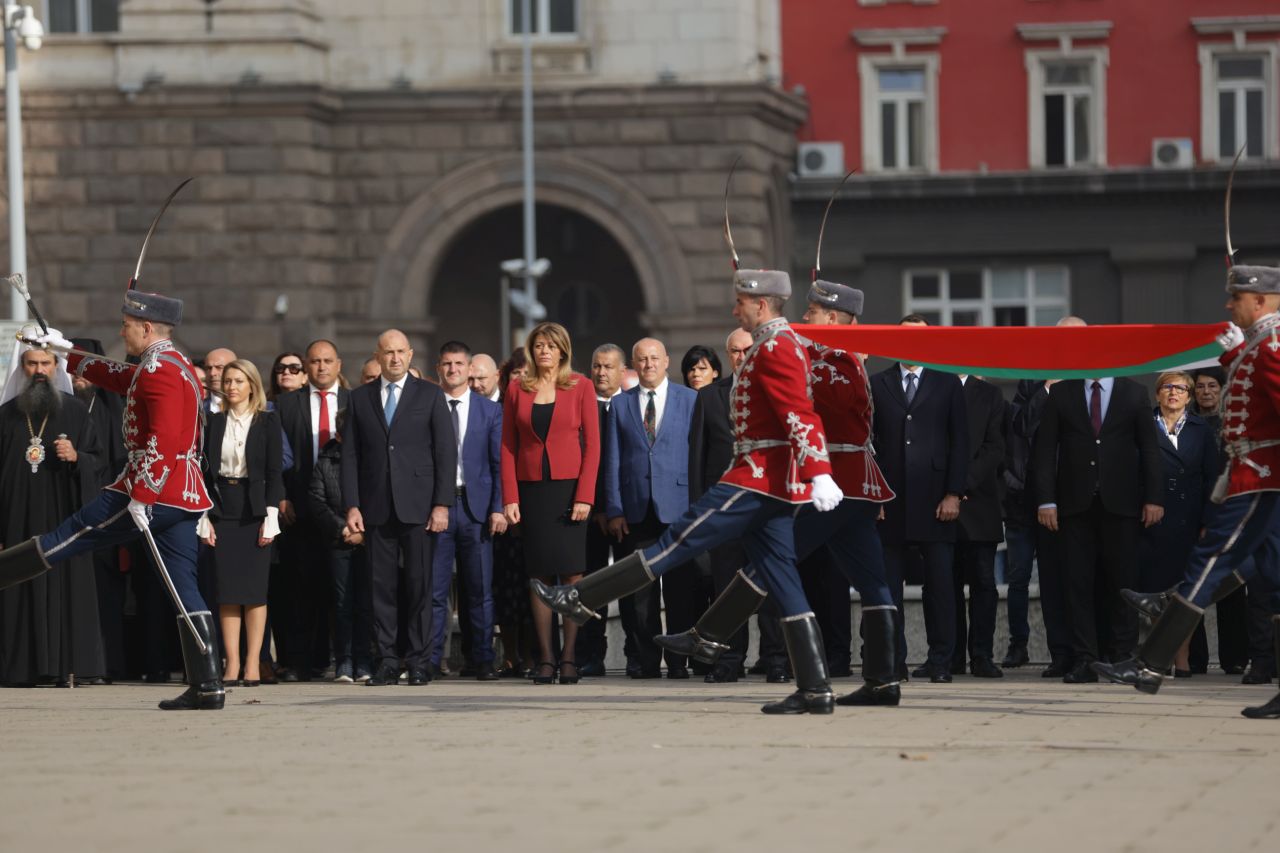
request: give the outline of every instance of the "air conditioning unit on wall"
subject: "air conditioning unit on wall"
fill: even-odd
[[[843,144],[839,142],[803,142],[798,145],[796,171],[799,178],[840,178],[845,173]]]
[[[1192,140],[1188,138],[1154,138],[1152,145],[1152,167],[1159,169],[1182,169],[1194,167],[1194,150]]]

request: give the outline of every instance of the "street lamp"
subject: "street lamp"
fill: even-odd
[[[26,275],[27,271],[21,116],[17,55],[19,39],[27,49],[36,50],[41,47],[45,30],[31,6],[4,2],[5,96],[10,243],[10,272]],[[14,291],[10,294],[12,319],[22,321],[27,319],[27,307],[20,294]]]
[[[502,338],[504,347],[513,345],[508,307],[513,308],[525,318],[522,334],[527,335],[534,325],[547,318],[547,308],[536,298],[536,282],[550,271],[551,262],[545,258],[539,258],[527,265],[525,259],[517,258],[501,262],[500,267],[503,273],[502,283]],[[511,290],[510,285],[510,278],[524,279],[525,285],[524,290]]]

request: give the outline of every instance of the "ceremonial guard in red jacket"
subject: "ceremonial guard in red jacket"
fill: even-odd
[[[804,507],[795,520],[794,535],[797,560],[802,560],[823,546],[831,548],[836,563],[860,595],[863,625],[863,688],[836,700],[841,705],[897,705],[900,698],[894,651],[896,607],[886,580],[883,552],[875,525],[882,504],[894,498],[893,493],[875,461],[871,440],[873,407],[868,378],[861,358],[855,353],[807,342],[814,407],[826,428],[827,446],[835,481],[845,496],[836,510],[822,514]],[[713,664],[728,647],[728,640],[763,602],[766,593],[753,565],[742,569],[690,631],[655,638],[659,646]],[[815,324],[856,324],[865,300],[862,291],[841,284],[818,280],[810,288],[804,322]]]
[[[1250,556],[1272,590],[1280,589],[1280,569],[1274,556],[1280,552],[1280,312],[1280,268],[1236,265],[1229,268],[1227,308],[1233,321],[1218,339],[1225,351],[1221,359],[1228,375],[1221,404],[1223,442],[1230,461],[1214,491],[1213,500],[1220,504],[1190,557],[1182,583],[1167,595],[1152,597],[1158,617],[1150,634],[1133,658],[1113,664],[1094,663],[1095,671],[1115,682],[1131,684],[1143,692],[1156,693],[1177,649],[1190,637],[1202,615],[1205,606],[1240,585],[1239,566]],[[1244,709],[1249,717],[1280,717],[1280,694],[1262,707]],[[1273,616],[1277,648],[1280,653],[1280,616]],[[1272,601],[1272,612],[1276,614],[1280,601]]]
[[[174,348],[169,335],[182,318],[182,300],[130,289],[125,294],[121,335],[129,354],[139,358],[137,366],[71,351],[71,344],[56,333],[36,335],[31,343],[66,352],[70,370],[95,384],[126,396],[123,425],[128,461],[120,476],[86,507],[69,517],[54,531],[0,552],[0,588],[36,576],[53,564],[83,552],[121,545],[142,537],[154,542],[158,567],[184,613],[178,619],[188,686],[180,697],[159,703],[162,710],[222,709],[224,696],[213,618],[197,586],[197,519],[211,505],[201,472],[202,429],[199,384],[189,360]]]
[[[735,437],[734,460],[723,477],[652,545],[572,585],[549,587],[532,580],[534,592],[556,611],[582,625],[608,602],[642,588],[658,576],[731,539],[741,539],[751,565],[780,604],[784,634],[796,678],[797,691],[785,700],[764,706],[765,713],[831,713],[834,704],[821,637],[794,567],[793,517],[799,505],[811,503],[821,512],[837,507],[843,495],[832,478],[827,439],[809,396],[809,359],[805,347],[780,312],[792,289],[786,272],[737,269],[734,280],[736,299],[734,315],[753,336],[753,344],[736,376],[730,402]]]

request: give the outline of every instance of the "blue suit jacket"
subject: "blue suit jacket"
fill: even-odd
[[[476,523],[484,523],[490,514],[502,512],[501,459],[502,406],[472,391],[465,435],[462,447],[462,465],[466,486],[465,495],[467,512]]]
[[[698,393],[687,387],[669,382],[665,407],[654,444],[650,446],[644,428],[640,405],[642,388],[637,386],[616,397],[610,407],[603,442],[602,467],[606,516],[610,518],[625,517],[629,524],[644,521],[651,503],[660,522],[668,524],[677,519],[689,506],[688,450],[694,405]]]

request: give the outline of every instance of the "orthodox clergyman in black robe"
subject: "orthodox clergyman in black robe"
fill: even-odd
[[[17,544],[52,528],[96,496],[101,476],[102,450],[85,404],[57,388],[53,380],[61,366],[50,353],[40,350],[23,351],[9,387],[22,389],[17,396],[0,406],[0,545]],[[56,566],[39,577],[0,592],[0,685],[23,686],[44,683],[65,683],[73,673],[79,681],[106,675],[92,556],[87,554]]]

